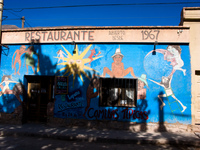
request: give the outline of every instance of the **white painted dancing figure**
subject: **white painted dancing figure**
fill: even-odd
[[[59,57],[58,61],[56,62],[59,63],[60,59],[61,61],[61,58],[64,63],[64,58],[69,58],[68,57],[61,49],[57,51],[57,57]],[[66,56],[67,57],[65,57],[65,56]]]
[[[184,63],[181,57],[181,52],[182,50],[179,45],[169,45],[166,50],[162,49],[156,49],[155,51],[164,55],[164,60],[166,60],[172,63],[169,64],[173,67],[173,69],[171,73],[170,73],[169,77],[173,75],[177,69],[178,70],[179,70],[183,72],[184,76],[186,75],[186,69],[184,69],[182,68],[184,64]],[[145,57],[146,57],[151,53],[155,50],[153,50],[149,52]]]
[[[158,97],[162,103],[162,105],[160,107],[161,111],[162,109],[165,105],[165,104],[162,99],[162,97],[167,97],[171,96],[172,97],[182,106],[183,110],[180,112],[184,112],[187,107],[182,104],[181,101],[176,98],[172,90],[171,85],[172,76],[166,77],[163,76],[161,82],[159,83],[150,79],[149,80],[157,84],[158,85],[159,85],[163,87],[165,91],[165,94],[159,95],[158,96]]]
[[[2,83],[1,81],[0,86],[2,89],[1,93],[0,91],[0,96],[2,96],[2,94],[3,94],[7,91],[5,90],[10,90],[9,85],[11,83],[20,83],[15,81],[9,80],[10,78],[11,80],[11,75],[7,76],[9,75],[4,75],[2,78]],[[4,84],[6,85],[1,85]]]
[[[172,55],[173,56],[168,56],[170,57],[166,59],[171,62],[171,64],[173,67],[173,69],[170,75],[170,76],[177,70],[179,70],[183,72],[184,76],[186,75],[186,69],[182,69],[182,67],[184,64],[183,60],[181,58],[181,52],[182,48],[181,50],[180,46],[176,45],[170,45],[167,47],[167,51],[169,51]]]

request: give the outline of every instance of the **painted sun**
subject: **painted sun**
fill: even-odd
[[[84,83],[82,75],[83,74],[89,79],[90,79],[88,75],[86,74],[84,70],[89,70],[97,72],[99,72],[86,65],[87,64],[91,62],[91,59],[89,58],[84,58],[84,57],[88,52],[89,51],[92,44],[91,44],[79,55],[78,47],[76,44],[75,47],[73,54],[72,54],[62,45],[61,45],[65,51],[67,53],[68,57],[54,57],[63,60],[63,62],[61,63],[56,64],[65,66],[63,67],[59,70],[56,72],[66,71],[63,74],[64,77],[67,73],[69,75],[67,76],[73,75],[73,86],[77,74],[82,81]],[[92,62],[93,61],[102,57],[103,56],[98,56],[100,57],[96,57],[92,58]]]

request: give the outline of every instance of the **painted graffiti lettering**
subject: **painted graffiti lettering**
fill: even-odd
[[[144,111],[138,111],[126,108],[127,109],[122,110],[123,115],[123,119],[132,119],[130,118],[135,119],[137,118],[138,119],[148,120],[149,116],[148,118],[148,115],[146,111],[142,112]]]
[[[66,95],[61,95],[61,100],[64,101],[66,100]]]
[[[67,94],[68,92],[68,77],[62,77],[56,76],[56,94],[61,94],[59,93]]]
[[[67,86],[67,83],[65,82],[57,82],[57,85],[60,86]]]
[[[119,114],[117,113],[118,109],[112,110],[108,109],[107,111],[107,109],[101,110],[94,110],[94,108],[90,108],[88,111],[88,117],[91,118],[101,119],[99,118],[104,119],[109,119],[113,118],[114,119],[118,119],[119,118]]]
[[[106,110],[108,109],[100,110],[94,110],[94,108],[90,108],[87,113],[89,118],[104,119],[114,119],[118,120],[119,118],[119,114],[118,109],[110,110],[111,109]],[[145,111],[139,111],[127,108],[126,108],[121,111],[122,115],[122,119],[137,119],[148,120],[149,116],[148,118],[148,113]]]
[[[70,108],[82,108],[83,107],[83,103],[81,102],[77,102],[67,103],[68,102],[64,103],[58,104],[58,112],[64,111]]]
[[[51,31],[47,32],[48,31],[39,32],[41,31],[32,31],[30,32],[26,32],[25,35],[25,41],[37,40],[50,41],[59,41],[57,40],[63,41],[67,41],[80,40],[84,40],[84,41],[86,40],[93,41],[94,39],[93,35],[94,31],[53,31],[55,32]]]
[[[81,95],[81,93],[78,89],[78,91],[76,91],[68,95],[67,94],[68,101],[72,101],[76,99],[75,98]]]
[[[62,77],[57,77],[57,80],[62,81],[67,81],[67,79]]]
[[[145,31],[141,31],[142,35],[142,40],[146,40],[150,38],[152,40],[158,40],[158,36],[160,32],[159,30],[143,30]]]
[[[62,90],[66,91],[67,87],[66,89],[66,86],[63,86],[59,85],[61,86],[57,85],[57,89],[59,90],[59,93],[61,93],[60,90]]]
[[[63,116],[67,118],[73,118],[71,117],[76,118],[82,117],[81,116],[81,114],[79,113],[72,112],[64,113],[63,111],[62,116]]]

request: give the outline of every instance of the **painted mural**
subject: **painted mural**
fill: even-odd
[[[2,80],[2,82],[0,84],[1,91],[0,94],[1,100],[1,104],[0,111],[2,112],[6,112],[10,113],[14,111],[22,102],[21,95],[22,97],[23,91],[22,83],[17,82],[12,80],[12,79],[11,75],[3,75]]]
[[[23,102],[23,96],[22,87],[24,83],[24,75],[62,76],[68,76],[68,94],[54,94],[54,103],[51,103],[51,112],[47,112],[58,118],[74,118],[90,120],[111,120],[137,122],[160,122],[160,115],[161,111],[165,122],[172,123],[179,122],[185,124],[191,124],[191,75],[189,45],[157,45],[156,49],[152,50],[154,46],[150,45],[122,44],[78,44],[74,45],[68,44],[42,45],[38,44],[36,45],[9,45],[10,50],[8,55],[2,55],[0,92],[0,112],[11,113]],[[136,107],[121,107],[111,106],[103,107],[99,105],[99,77],[110,78],[134,78],[138,79],[137,100]],[[127,96],[131,98],[131,93],[126,92]]]
[[[104,77],[107,73],[110,77],[120,78],[124,78],[123,77],[130,73],[133,76],[131,77],[135,77],[135,75],[133,71],[133,69],[134,68],[130,67],[126,69],[124,69],[124,63],[122,62],[123,56],[123,55],[120,50],[120,48],[117,48],[114,55],[112,56],[114,63],[113,61],[111,71],[108,67],[104,67],[103,74]]]

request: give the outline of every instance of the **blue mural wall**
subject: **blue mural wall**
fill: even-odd
[[[136,122],[155,122],[164,121],[170,123],[179,122],[185,124],[191,124],[191,76],[190,59],[189,46],[185,45],[157,45],[155,51],[152,51],[154,45],[119,44],[79,44],[75,46],[70,44],[40,45],[39,44],[32,47],[29,45],[9,45],[9,50],[2,54],[1,59],[1,71],[0,76],[1,80],[0,87],[1,92],[0,101],[0,112],[11,113],[20,105],[23,100],[22,93],[20,88],[15,89],[24,83],[24,75],[69,76],[68,90],[68,94],[60,94],[55,95],[54,113],[54,117],[61,118],[74,118],[90,120],[112,120]],[[138,96],[137,107],[99,107],[99,95],[96,88],[91,88],[91,80],[94,73],[100,76],[110,77],[114,76],[116,77],[131,78],[135,77],[144,79],[145,86],[142,88],[145,93],[144,99]],[[120,59],[115,61],[116,56],[121,56]],[[88,101],[88,90],[91,96]],[[75,64],[76,69],[72,69]]]

